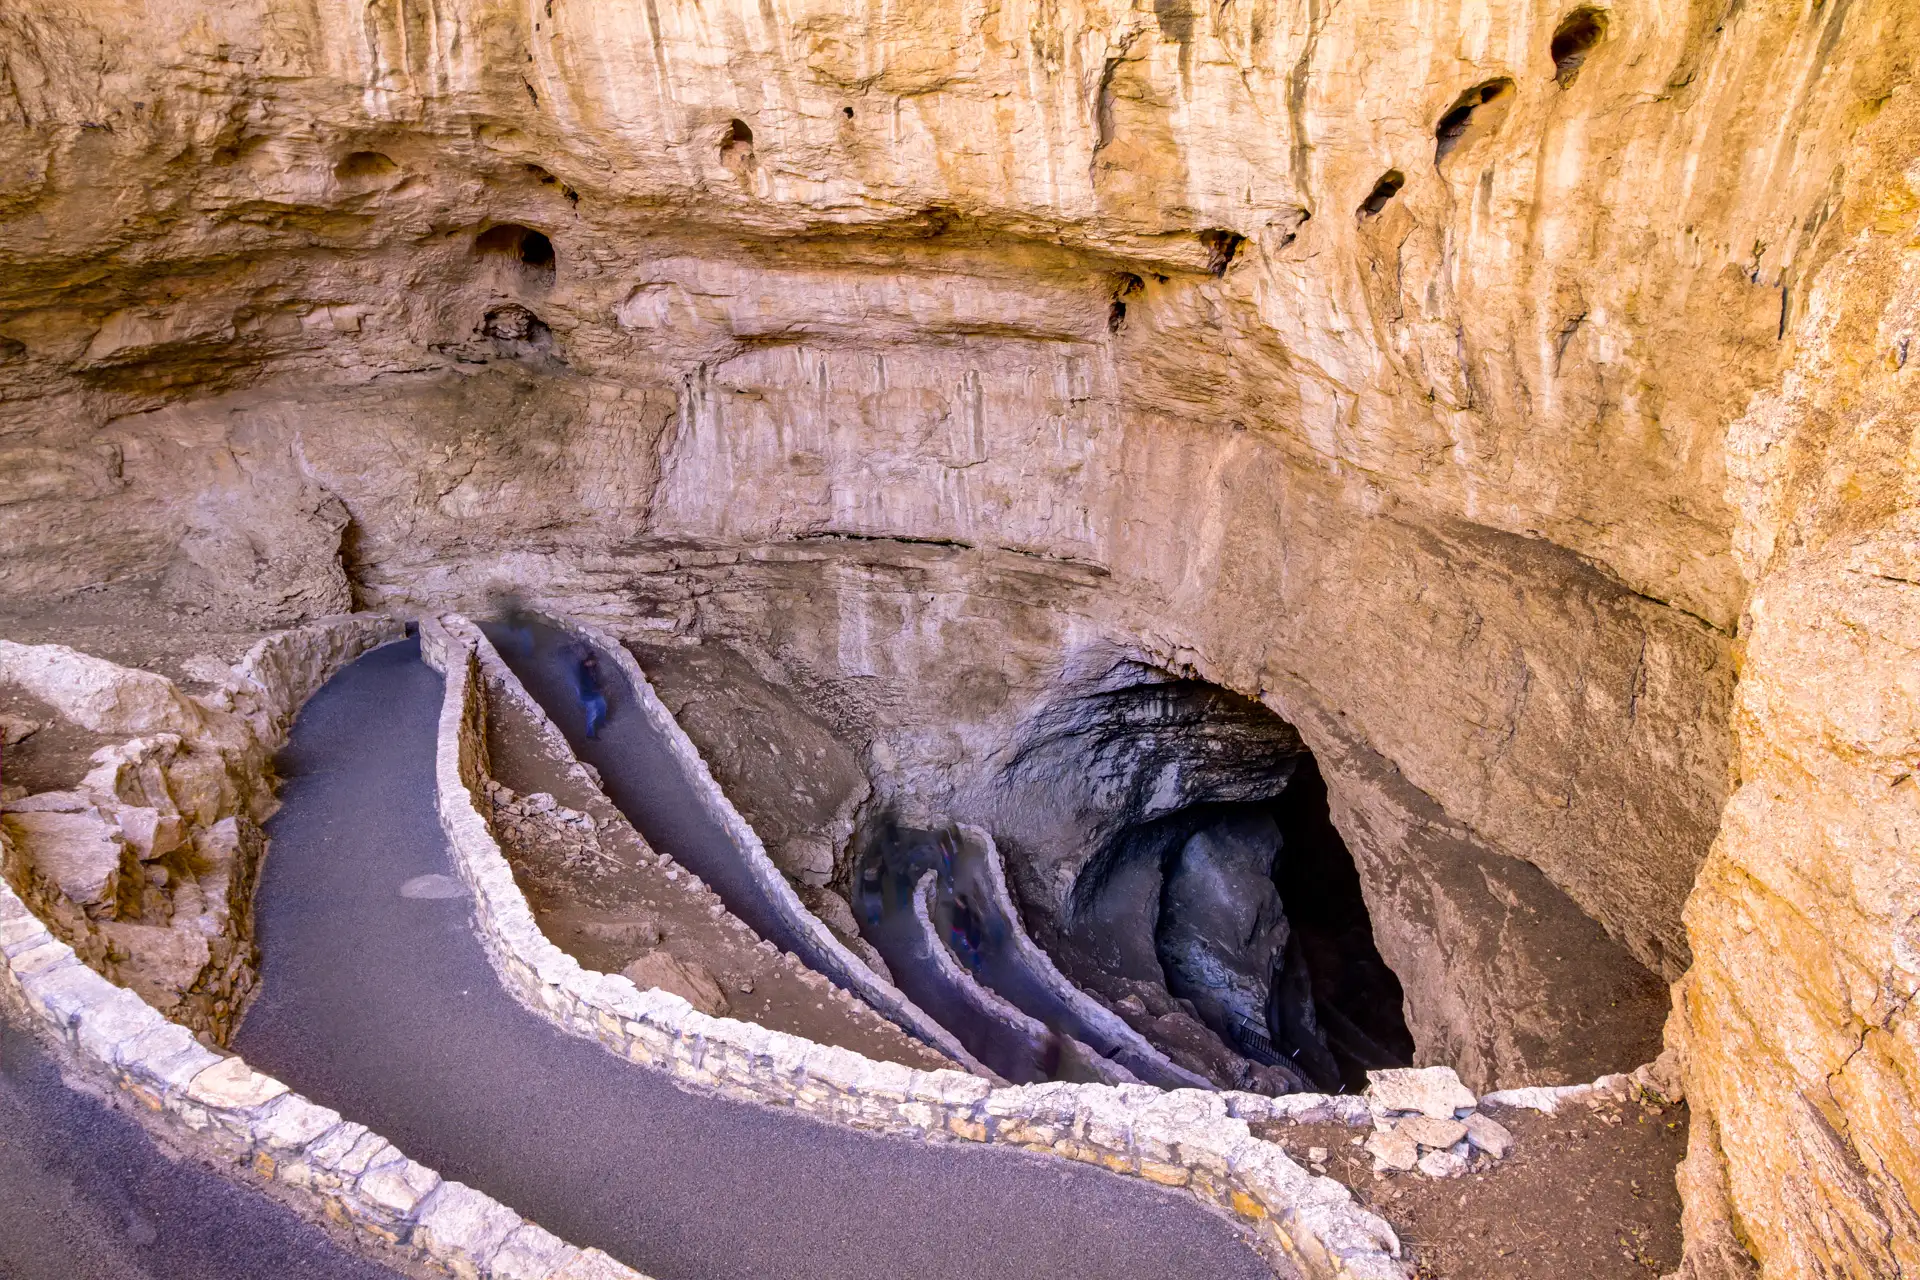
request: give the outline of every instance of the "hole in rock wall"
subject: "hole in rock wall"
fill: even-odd
[[[1372,190],[1359,207],[1358,213],[1363,218],[1376,216],[1382,212],[1404,185],[1405,177],[1398,169],[1387,171],[1377,182]]]
[[[1215,276],[1223,275],[1234,260],[1245,240],[1244,236],[1236,232],[1218,228],[1201,231],[1199,238],[1208,255],[1208,271]]]
[[[1436,164],[1440,163],[1456,150],[1477,136],[1491,133],[1504,117],[1505,109],[1510,103],[1514,85],[1510,79],[1500,78],[1477,85],[1463,93],[1440,119],[1436,127]],[[1494,111],[1483,110],[1495,106],[1501,109]]]
[[[488,309],[479,328],[480,334],[519,349],[548,350],[551,346],[552,335],[550,329],[540,317],[527,308],[518,304],[505,304]]]
[[[1556,69],[1555,78],[1563,89],[1570,86],[1578,74],[1587,56],[1605,35],[1607,18],[1603,10],[1580,8],[1567,15],[1556,28],[1549,50]]]
[[[1398,980],[1379,955],[1353,861],[1327,813],[1326,792],[1309,752],[1292,727],[1261,704],[1202,681],[1175,679],[1136,665],[1113,687],[1063,697],[1038,716],[1003,780],[1006,801],[994,826],[1015,883],[1029,887],[1071,877],[1068,902],[1045,939],[1064,971],[1102,998],[1174,1062],[1221,1085],[1267,1092],[1334,1091],[1362,1086],[1366,1070],[1407,1064],[1413,1051]]]
[[[1124,272],[1115,277],[1108,317],[1109,332],[1119,332],[1124,326],[1128,312],[1127,300],[1144,291],[1144,282],[1138,275],[1128,272]]]
[[[1283,840],[1283,856],[1276,857],[1273,879],[1293,928],[1320,1030],[1347,1088],[1364,1089],[1366,1069],[1411,1062],[1415,1047],[1404,1017],[1404,996],[1399,978],[1378,954],[1356,864],[1330,817],[1326,785],[1311,754],[1301,757],[1287,788],[1269,809]]]
[[[1377,952],[1353,860],[1327,818],[1325,790],[1310,755],[1301,755],[1278,794],[1261,801],[1196,804],[1168,816],[1160,831],[1139,833],[1158,848],[1160,890],[1153,942],[1171,996],[1194,1007],[1201,1021],[1248,1060],[1298,1071],[1305,1086],[1322,1092],[1364,1088],[1366,1070],[1409,1064],[1414,1047],[1402,1013],[1402,986]]]
[[[389,157],[377,151],[356,151],[345,156],[334,167],[334,177],[343,182],[358,182],[375,181],[389,177],[399,171],[399,166]]]
[[[577,205],[579,200],[579,193],[568,184],[562,182],[550,171],[543,166],[531,162],[523,164],[524,171],[541,185],[557,187],[560,193],[570,202]]]
[[[508,223],[490,227],[475,238],[474,249],[476,255],[485,258],[505,259],[517,264],[532,276],[551,282],[556,272],[556,254],[551,241],[544,233],[519,224]]]
[[[754,153],[754,135],[750,127],[741,119],[732,119],[722,133],[719,150],[722,164],[735,173],[743,172],[752,162]]]

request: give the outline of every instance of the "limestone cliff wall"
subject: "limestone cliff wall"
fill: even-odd
[[[1754,586],[1742,627],[1744,662],[1736,705],[1740,783],[1685,914],[1697,961],[1677,993],[1694,1103],[1711,1118],[1688,1151],[1690,1237],[1699,1254],[1745,1243],[1773,1275],[1899,1275],[1920,1260],[1920,1154],[1915,1145],[1913,1082],[1920,1057],[1909,1007],[1920,986],[1920,876],[1915,769],[1920,757],[1915,651],[1920,642],[1916,433],[1920,422],[1920,170],[1910,148],[1920,111],[1905,93],[1863,132],[1841,188],[1855,231],[1814,283],[1792,370],[1778,391],[1759,397],[1728,434],[1732,497],[1741,513],[1735,549]],[[1731,1192],[1731,1214],[1709,1220],[1714,1187]]]
[[[110,583],[204,604],[265,627],[364,602],[471,603],[508,584],[609,622],[747,639],[868,747],[870,766],[962,811],[1076,654],[1120,650],[1257,695],[1298,726],[1321,761],[1424,1054],[1452,1059],[1477,1087],[1630,1066],[1591,1058],[1637,1040],[1589,1012],[1686,971],[1683,1029],[1713,1149],[1741,1154],[1723,1202],[1708,1159],[1689,1202],[1787,1274],[1853,1246],[1782,1244],[1828,1207],[1906,1204],[1890,1153],[1846,1158],[1848,1128],[1896,1096],[1891,1076],[1837,1051],[1893,1006],[1820,971],[1837,932],[1871,975],[1899,935],[1891,907],[1850,915],[1898,839],[1866,824],[1784,889],[1751,868],[1807,846],[1762,776],[1833,798],[1906,749],[1882,735],[1864,755],[1808,689],[1895,623],[1838,621],[1912,588],[1852,571],[1828,525],[1897,541],[1898,493],[1893,445],[1818,400],[1822,386],[1896,377],[1892,271],[1915,219],[1897,179],[1917,148],[1902,129],[1920,19],[1902,0],[1572,4],[1284,0],[934,4],[345,0],[30,0],[0,10],[0,383],[0,590],[19,601]],[[1830,1178],[1784,1179],[1816,1132],[1843,1135]],[[1742,788],[1684,923],[1681,915],[1736,769]],[[1850,1065],[1789,1138],[1779,1118],[1844,1059]],[[1806,938],[1760,949],[1741,923],[1793,919]],[[1033,882],[1022,896],[1057,906],[1067,886]],[[1736,667],[1741,752],[1729,760]]]

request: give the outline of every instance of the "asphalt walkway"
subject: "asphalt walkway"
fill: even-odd
[[[252,1062],[317,1100],[373,1127],[415,1158],[481,1189],[575,1243],[597,1246],[662,1280],[799,1280],[852,1277],[892,1280],[1188,1280],[1265,1280],[1271,1273],[1229,1223],[1183,1195],[1090,1168],[1004,1149],[923,1144],[856,1133],[778,1110],[691,1094],[527,1013],[501,989],[472,930],[466,899],[401,898],[399,886],[418,875],[455,873],[434,812],[433,746],[442,685],[409,641],[374,651],[339,674],[304,709],[278,765],[286,780],[257,902],[263,988],[234,1045]]]
[[[346,1252],[332,1237],[279,1202],[191,1161],[172,1159],[153,1143],[140,1125],[99,1098],[64,1085],[56,1059],[35,1037],[0,1014],[0,1280],[294,1280],[398,1280],[396,1273]]]

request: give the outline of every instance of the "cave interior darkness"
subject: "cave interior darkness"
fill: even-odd
[[[1415,1047],[1404,1016],[1402,984],[1378,952],[1357,869],[1329,814],[1325,783],[1310,755],[1299,755],[1283,788],[1270,799],[1196,803],[1127,833],[1126,841],[1158,862],[1160,888],[1153,941],[1171,996],[1193,1005],[1202,1020],[1237,1051],[1257,1062],[1292,1064],[1320,1092],[1360,1091],[1369,1070],[1410,1065]],[[1198,873],[1213,880],[1219,894],[1181,893],[1197,862],[1227,842],[1243,849],[1253,873],[1271,855],[1264,883],[1206,867]],[[1213,994],[1223,970],[1244,972],[1266,991],[1257,1022],[1235,1017]],[[1207,956],[1190,955],[1210,942]],[[1260,901],[1270,883],[1273,901]]]
[[[1331,819],[1326,785],[1308,748],[1291,725],[1262,704],[1201,680],[1177,678],[1142,663],[1124,662],[1088,685],[1072,682],[1036,716],[1004,774],[1004,816],[1042,809],[1065,825],[1038,837],[1015,817],[995,831],[1010,861],[1028,863],[1027,885],[1041,878],[1049,843],[1091,851],[1076,870],[1067,908],[1046,942],[1065,972],[1104,998],[1174,1060],[1227,1086],[1268,1092],[1361,1090],[1369,1070],[1410,1065],[1414,1052],[1400,981],[1380,955],[1355,862]]]

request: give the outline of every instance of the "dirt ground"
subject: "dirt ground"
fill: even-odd
[[[655,852],[585,776],[572,772],[564,744],[550,743],[530,713],[489,685],[488,746],[493,778],[518,796],[544,792],[565,808],[590,817],[594,838],[584,842],[566,823],[495,822],[504,849],[547,937],[586,966],[616,973],[646,952],[658,949],[711,975],[724,993],[726,1015],[922,1070],[956,1065],[801,963],[760,940],[686,871]]]
[[[95,734],[59,716],[54,709],[19,687],[0,682],[0,786],[6,795],[75,788],[91,767],[91,753],[117,740],[109,736]]]
[[[0,637],[24,644],[60,644],[128,667],[153,671],[175,680],[187,693],[207,692],[254,642],[274,628],[257,629],[231,624],[209,614],[189,614],[136,588],[124,587],[84,593],[67,600],[0,603]]]
[[[207,692],[263,633],[231,627],[205,616],[186,617],[135,588],[86,593],[67,601],[0,604],[0,638],[26,644],[59,644],[133,668],[167,675],[189,693]],[[120,739],[94,734],[57,716],[51,708],[16,686],[0,684],[0,789],[24,788],[27,793],[74,788],[89,769],[91,752]],[[4,740],[18,733],[21,722],[41,727],[10,746]]]
[[[700,751],[716,779],[752,825],[774,859],[801,888],[824,886],[846,870],[836,863],[853,829],[854,815],[871,791],[856,751],[804,707],[792,693],[766,680],[742,653],[722,643],[664,645],[644,643],[644,638],[626,642],[662,701]]]
[[[1346,1184],[1362,1204],[1394,1225],[1420,1280],[1648,1280],[1674,1270],[1681,1257],[1680,1205],[1673,1172],[1686,1147],[1687,1117],[1684,1105],[1660,1107],[1608,1100],[1598,1107],[1574,1102],[1552,1117],[1525,1110],[1488,1107],[1485,1112],[1515,1134],[1514,1150],[1501,1162],[1478,1154],[1474,1171],[1451,1180],[1435,1180],[1416,1173],[1374,1174],[1372,1158],[1361,1146],[1371,1130],[1334,1124],[1261,1126],[1257,1134],[1285,1147],[1295,1159]],[[1309,1161],[1314,1148],[1327,1152],[1325,1162]]]

